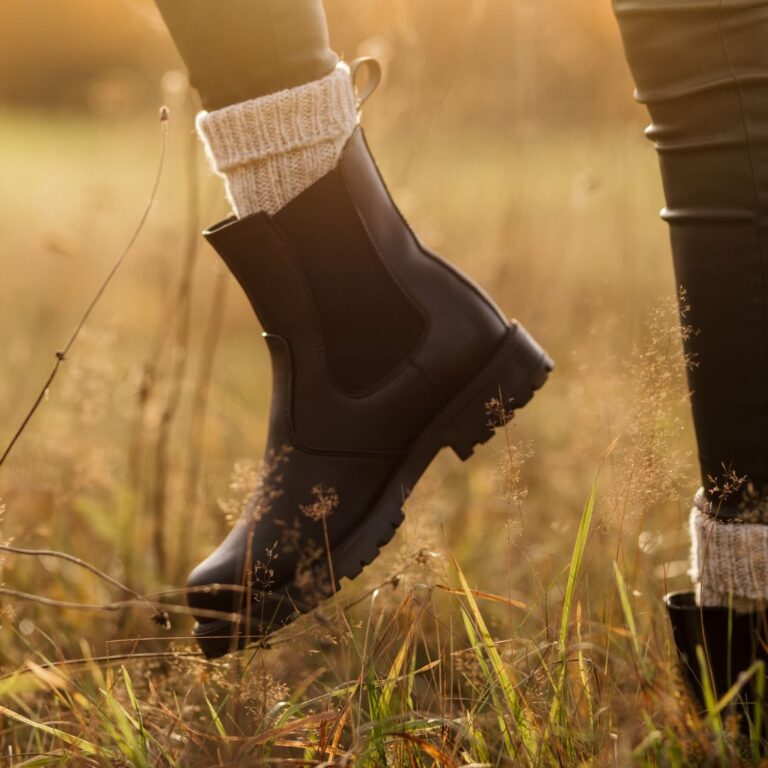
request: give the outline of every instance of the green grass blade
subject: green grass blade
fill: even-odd
[[[411,649],[411,644],[416,625],[413,622],[409,627],[403,642],[391,667],[382,687],[382,691],[380,696],[378,710],[382,718],[387,720],[391,715],[390,710],[391,700],[396,686],[401,677],[401,673]]]
[[[593,478],[592,486],[579,523],[570,564],[563,603],[561,622],[558,641],[559,675],[554,697],[550,709],[549,719],[551,728],[558,721],[563,710],[563,697],[565,693],[566,671],[566,659],[568,632],[572,607],[577,583],[587,544],[596,502],[600,467]]]
[[[702,694],[707,714],[707,720],[713,733],[716,738],[720,759],[722,764],[726,764],[726,760],[724,738],[724,730],[718,707],[718,703],[716,699],[710,675],[709,665],[703,647],[699,645],[696,649],[697,660],[701,671]]]
[[[223,739],[227,739],[227,734],[220,717],[217,711],[210,700],[206,692],[203,693],[203,694],[215,727],[219,735]]]
[[[34,730],[54,737],[65,743],[78,749],[86,755],[104,757],[110,757],[111,753],[106,749],[94,743],[82,738],[45,724],[37,722],[3,706],[0,705],[0,714],[10,719],[33,728]]]
[[[148,762],[148,738],[139,703],[135,694],[131,679],[125,666],[123,666],[122,671],[124,684],[130,701],[136,716],[136,725],[141,745],[141,754],[144,760]]]
[[[644,680],[647,681],[651,678],[651,671],[642,652],[642,648],[632,607],[626,582],[620,570],[618,563],[614,560],[613,565],[615,578],[619,595],[620,602],[624,616],[631,638],[633,651],[637,660],[637,666]]]
[[[570,614],[578,578],[585,551],[592,520],[597,496],[599,470],[594,477],[589,496],[581,517],[574,545],[563,604],[563,610],[558,644],[558,648],[561,659],[564,663],[566,651]]]
[[[756,764],[759,762],[761,749],[764,716],[765,696],[765,690],[766,684],[765,679],[766,671],[764,662],[758,661],[752,666],[756,666],[755,695],[755,700],[753,706],[753,716],[750,725],[750,740],[753,754],[753,758]]]
[[[452,558],[462,590],[469,606],[469,615],[477,628],[483,649],[486,654],[505,703],[513,719],[525,750],[526,761],[530,762],[535,759],[539,749],[539,741],[535,732],[533,711],[527,710],[515,690],[516,682],[504,664],[473,593],[457,560]]]
[[[516,752],[504,714],[504,706],[498,695],[498,686],[492,675],[484,654],[482,646],[470,616],[463,607],[461,611],[462,620],[476,660],[483,676],[486,681],[507,753],[513,760]]]

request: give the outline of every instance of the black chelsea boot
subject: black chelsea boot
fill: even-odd
[[[194,633],[206,656],[216,657],[262,638],[334,593],[342,578],[353,579],[376,557],[403,520],[403,503],[437,453],[448,445],[464,460],[543,385],[554,364],[518,323],[508,321],[486,295],[464,275],[422,245],[394,206],[359,127],[345,146],[338,166],[273,216],[262,213],[225,221],[204,233],[243,287],[262,325],[273,363],[273,395],[262,482],[248,509],[223,542],[188,578],[188,601],[198,620]]]
[[[703,713],[706,709],[705,686],[709,687],[716,700],[721,699],[757,659],[768,665],[768,615],[763,611],[748,613],[737,613],[725,607],[698,607],[693,592],[675,592],[666,596],[665,600],[672,627],[682,677],[698,708]],[[744,685],[733,705],[741,716],[743,731],[747,731],[748,719],[752,717],[751,705],[756,699],[757,678],[754,674]],[[704,664],[703,669],[698,650],[703,654]]]

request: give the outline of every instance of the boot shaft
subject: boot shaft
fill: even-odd
[[[504,337],[508,325],[492,302],[469,280],[422,246],[393,204],[373,161],[360,129],[347,144],[338,166],[274,216],[261,213],[239,220],[230,219],[204,233],[240,282],[271,341],[270,348],[285,347],[275,361],[277,377],[290,380],[290,402],[280,407],[291,409],[290,430],[297,443],[313,450],[398,451],[412,439],[431,410],[437,410],[462,383],[467,374],[488,359]],[[292,369],[278,371],[278,363]]]

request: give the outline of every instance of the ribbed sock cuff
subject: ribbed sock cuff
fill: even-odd
[[[754,611],[757,606],[768,602],[768,525],[738,522],[722,522],[694,507],[690,516],[691,554],[691,566],[690,575],[696,586],[699,604],[706,606],[733,606],[735,610],[742,612]]]
[[[229,197],[237,216],[242,217],[262,210],[272,215],[335,167],[344,146],[359,122],[355,92],[349,68],[341,63],[325,78],[211,112],[201,112],[197,119],[197,130],[203,140],[213,169],[225,178]]]

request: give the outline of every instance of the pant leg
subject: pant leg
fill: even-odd
[[[321,0],[155,0],[188,70],[191,83],[199,92],[204,106],[209,111],[315,80],[327,75],[337,63],[338,57],[330,48],[326,18]]]
[[[768,484],[768,159],[768,0],[613,0],[636,90],[637,99],[648,106],[653,122],[646,132],[659,153],[667,205],[661,215],[669,223],[677,283],[687,291],[691,308],[687,320],[697,332],[685,341],[686,351],[695,356],[695,366],[689,374],[694,419],[704,486],[710,486],[709,476],[723,479],[722,464],[747,478],[762,493]]]

